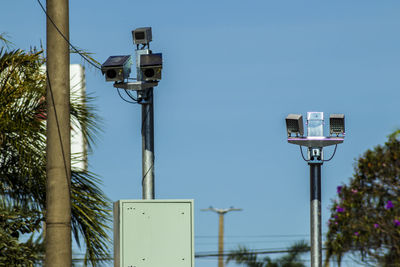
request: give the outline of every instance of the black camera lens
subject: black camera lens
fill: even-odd
[[[150,68],[148,70],[147,68],[144,72],[144,75],[148,78],[153,77],[155,74],[154,69]]]
[[[135,30],[135,39],[138,40],[144,40],[145,38],[145,33],[144,31],[140,31],[136,32]]]
[[[117,74],[117,72],[113,69],[109,69],[111,70],[107,70],[106,74],[108,78],[112,79],[115,78],[116,78]]]

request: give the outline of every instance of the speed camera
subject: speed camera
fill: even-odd
[[[152,32],[151,27],[141,27],[143,28],[138,28],[132,31],[132,35],[134,44],[149,44],[152,40]]]
[[[144,54],[140,55],[140,66],[141,76],[143,81],[159,81],[161,80],[162,60],[162,54],[160,53],[156,53],[154,54]]]
[[[102,64],[101,68],[102,74],[106,76],[105,77],[106,81],[122,81],[128,78],[131,71],[132,60],[130,55],[123,55],[121,56],[111,56]]]

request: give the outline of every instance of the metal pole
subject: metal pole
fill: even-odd
[[[219,230],[218,241],[219,239],[218,246],[218,255],[219,253],[218,260],[218,267],[224,267],[224,261],[223,257],[224,249],[224,214],[226,213],[219,213]]]
[[[140,99],[140,103],[142,106],[142,124],[141,128],[142,140],[142,199],[155,199],[154,178],[154,123],[153,100],[153,87],[142,91],[138,91],[138,99]],[[137,49],[136,54],[137,80],[142,82],[143,78],[140,66],[140,59],[141,55],[151,54],[151,50],[147,49]],[[148,48],[150,46],[147,44]]]
[[[47,40],[46,44],[47,52],[47,111],[47,163],[46,170],[47,174],[46,189],[46,215],[45,248],[46,252],[45,259],[45,266],[66,267],[70,267],[72,263],[71,234],[71,222],[70,181],[71,166],[70,165],[70,117],[69,104],[70,98],[69,49],[69,45],[64,38],[69,39],[69,7],[68,0],[47,0],[46,8],[48,16],[46,27],[47,31]],[[53,23],[57,26],[58,30],[54,27]]]
[[[155,199],[154,180],[154,124],[153,101],[153,88],[150,89],[145,92],[145,101],[142,105],[142,199]]]
[[[309,163],[310,167],[310,196],[311,205],[310,209],[311,233],[311,267],[322,267],[322,258],[321,225],[321,167],[322,163]]]

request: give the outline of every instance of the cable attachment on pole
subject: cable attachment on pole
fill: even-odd
[[[325,160],[322,161],[326,162],[332,160],[335,155],[337,147],[337,145],[336,143],[333,154],[332,155],[329,159]]]
[[[301,144],[299,147],[300,149],[301,155],[304,161],[308,162],[311,160],[307,160],[304,156]]]
[[[317,164],[322,164],[323,162],[323,148],[321,147],[309,147],[308,150],[309,165],[310,163]]]
[[[141,91],[137,91],[137,102],[140,104],[153,104],[153,88],[150,89]]]

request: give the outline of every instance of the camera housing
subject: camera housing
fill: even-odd
[[[162,60],[162,53],[157,53],[153,54],[144,54],[140,55],[140,62],[139,66],[141,73],[141,77],[143,81],[159,81],[161,80]]]
[[[122,81],[128,78],[131,71],[132,60],[130,55],[122,55],[120,56],[111,56],[102,64],[101,68],[102,74],[106,76],[105,77],[106,81]]]
[[[152,31],[151,27],[141,27],[143,28],[138,28],[132,31],[132,35],[134,44],[149,44],[152,40]]]

